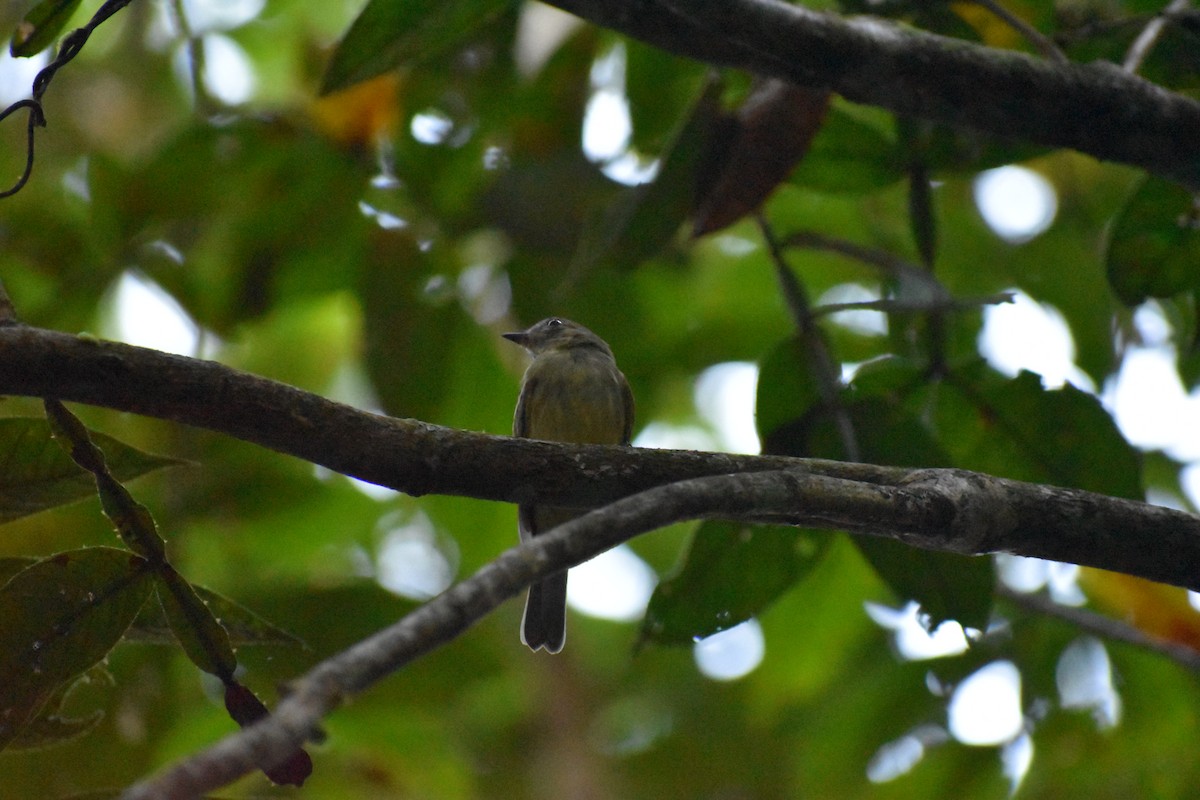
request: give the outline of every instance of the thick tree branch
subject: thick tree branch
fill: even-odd
[[[785,470],[787,475],[804,475],[829,489],[829,498],[805,497],[805,505],[726,506],[726,516],[738,519],[818,526],[897,538],[918,547],[972,554],[1007,552],[1109,569],[1200,590],[1200,518],[1177,511],[1077,490],[1023,483],[961,470],[896,468],[823,460],[560,444],[473,433],[367,413],[300,390],[216,364],[135,347],[15,325],[0,326],[0,393],[53,397],[128,411],[219,431],[372,482],[416,495],[432,492],[506,501],[593,508],[651,488],[697,477]]]
[[[1109,63],[1057,64],[1013,51],[999,50],[903,27],[873,17],[845,18],[774,0],[709,0],[705,2],[666,0],[550,0],[552,5],[671,52],[713,64],[731,66],[809,86],[828,88],[855,102],[882,107],[898,113],[1054,147],[1068,147],[1102,159],[1132,164],[1200,191],[1200,103],[1132,75]]]
[[[24,326],[0,326],[0,394],[46,396],[140,414],[213,430],[327,467],[331,470],[413,495],[450,494],[513,502],[541,501],[553,505],[595,507],[644,489],[685,478],[716,474],[790,468],[802,462],[817,473],[871,482],[895,482],[908,470],[812,459],[768,458],[711,453],[640,450],[602,446],[571,446],[461,431],[409,419],[380,416],[219,364],[137,347]]]

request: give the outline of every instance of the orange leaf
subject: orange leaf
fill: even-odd
[[[830,94],[827,90],[808,88],[773,79],[760,81],[731,120],[724,149],[702,166],[696,183],[701,187],[693,224],[694,235],[698,237],[725,227],[758,209],[799,163],[822,124],[828,106]]]
[[[1094,604],[1112,616],[1124,620],[1146,633],[1164,640],[1188,646],[1200,651],[1200,613],[1190,604],[1186,590],[1123,574],[1093,569],[1086,569],[1081,572],[1080,582]]]
[[[394,132],[400,116],[400,104],[399,100],[400,76],[393,71],[344,90],[320,97],[309,106],[309,113],[317,128],[327,136],[343,145],[373,147],[380,139],[390,137]]]

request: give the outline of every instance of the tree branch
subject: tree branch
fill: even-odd
[[[825,460],[553,443],[474,433],[364,412],[297,389],[209,362],[17,325],[0,326],[0,393],[54,397],[162,418],[217,431],[316,463],[336,471],[411,494],[442,493],[511,502],[594,508],[652,488],[697,477],[779,471],[817,481],[831,493],[828,500],[805,495],[804,505],[725,506],[726,516],[738,520],[810,525],[896,538],[918,547],[976,555],[1005,552],[1103,568],[1200,590],[1200,518],[1182,512],[1078,490],[1031,484],[956,469],[907,469]]]
[[[891,535],[926,542],[930,531],[950,531],[958,513],[937,490],[929,490],[927,475],[917,474],[907,490],[813,475],[800,469],[698,478],[662,486],[625,498],[569,522],[504,553],[488,565],[391,626],[324,661],[293,683],[273,714],[127,791],[124,800],[195,797],[230,782],[262,765],[281,761],[315,735],[321,719],[349,699],[417,658],[460,635],[489,612],[537,579],[584,561],[635,536],[674,522],[703,518],[766,519],[810,526],[848,527],[865,531],[881,526]],[[966,508],[976,502],[991,503],[990,488],[977,481],[963,481],[958,499]]]
[[[1145,60],[1160,38],[1171,17],[1186,11],[1190,4],[1190,0],[1173,0],[1164,11],[1152,19],[1141,32],[1130,47],[1123,62],[1123,69],[1131,73],[1136,73],[1141,67]]]
[[[816,473],[876,483],[897,482],[908,470],[814,459],[768,458],[728,454],[649,450],[592,445],[568,445],[461,431],[414,420],[388,417],[366,412],[292,387],[215,363],[132,346],[19,325],[0,326],[0,394],[46,396],[150,416],[216,431],[324,466],[336,472],[417,496],[430,493],[458,495],[520,503],[541,502],[550,505],[593,508],[647,488],[695,476],[791,468],[802,462]]]
[[[1061,64],[1068,63],[1068,59],[1055,43],[1019,16],[1009,11],[996,0],[974,0],[977,4],[988,10],[1023,36],[1029,43],[1035,47],[1042,57],[1053,62]]]
[[[1102,61],[1086,65],[1051,63],[1019,52],[1000,50],[907,28],[874,17],[845,18],[774,0],[728,0],[680,3],[675,0],[550,0],[552,5],[671,52],[715,65],[730,66],[808,86],[829,88],[854,102],[882,107],[898,113],[1054,147],[1068,147],[1101,159],[1131,164],[1200,190],[1200,102],[1167,90]]]
[[[319,664],[289,686],[288,694],[269,716],[125,792],[123,800],[197,797],[256,769],[258,765],[282,760],[315,735],[321,719],[349,699],[417,658],[460,635],[489,612],[539,578],[580,563],[632,537],[673,522],[710,516],[732,516],[758,509],[785,514],[798,503],[812,506],[814,522],[826,513],[837,516],[837,504],[823,479],[801,473],[781,472],[712,476],[654,488],[577,518],[504,553],[472,575],[392,625]]]
[[[298,681],[273,714],[131,791],[128,797],[190,797],[225,784],[254,769],[285,758],[316,733],[319,720],[351,696],[455,636],[534,580],[581,562],[633,536],[679,520],[714,518],[821,527],[894,538],[918,547],[976,555],[1002,551],[1105,568],[1192,588],[1200,588],[1200,518],[1185,513],[1082,491],[1030,484],[954,469],[902,469],[821,460],[559,444],[472,433],[363,412],[284,385],[209,362],[13,324],[0,325],[0,393],[56,397],[158,417],[223,432],[352,475],[415,494],[433,491],[499,500],[585,507],[610,503],[508,552],[396,624],[323,662]]]
[[[1151,635],[1130,624],[1087,609],[1068,606],[1057,602],[1044,594],[1019,592],[1000,584],[997,588],[998,595],[1027,611],[1059,619],[1078,629],[1112,641],[1124,643],[1159,654],[1190,670],[1200,672],[1200,652],[1186,645]]]
[[[815,378],[821,401],[832,414],[842,447],[842,453],[850,460],[857,461],[861,458],[858,440],[848,411],[839,395],[842,386],[841,364],[835,362],[822,331],[816,322],[816,317],[804,286],[787,262],[781,242],[760,210],[755,218],[774,267],[784,300],[797,329],[797,340]]]

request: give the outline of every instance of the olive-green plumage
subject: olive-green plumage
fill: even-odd
[[[522,332],[502,334],[508,339],[524,347],[534,358],[525,373],[514,417],[514,436],[572,443],[629,444],[635,407],[628,383],[616,364],[611,349],[601,338],[583,326],[561,318],[546,318]],[[530,586],[520,639],[534,651],[542,648],[557,654],[565,642],[565,612],[567,577],[566,570]],[[523,541],[580,515],[579,510],[522,505],[519,509],[519,531]]]

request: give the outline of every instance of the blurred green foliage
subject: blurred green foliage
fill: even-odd
[[[363,4],[359,3],[134,3],[103,25],[49,88],[31,183],[0,205],[0,277],[24,323],[114,337],[118,290],[131,275],[162,287],[199,331],[196,353],[373,410],[494,434],[508,432],[523,362],[498,335],[553,313],[581,320],[610,342],[638,397],[638,430],[657,424],[717,441],[693,394],[700,373],[725,361],[758,363],[757,428],[767,451],[914,466],[954,466],[1119,495],[1182,498],[1178,462],[1154,452],[1147,469],[1093,392],[999,373],[980,356],[981,309],[936,303],[1018,290],[1059,310],[1071,333],[1080,374],[1102,388],[1140,334],[1130,304],[1155,298],[1187,388],[1197,381],[1195,200],[1159,179],[1069,153],[911,121],[834,99],[804,160],[764,205],[762,223],[782,245],[779,265],[753,219],[693,241],[690,194],[721,155],[711,147],[732,108],[753,92],[749,81],[580,24],[557,29],[544,8],[490,0]],[[1001,658],[1018,665],[1032,757],[1018,797],[1191,797],[1200,776],[1192,750],[1200,691],[1180,666],[1121,644],[1107,648],[1123,711],[1111,730],[1060,701],[1060,656],[1079,630],[993,598],[993,564],[817,532],[706,524],[656,531],[631,545],[664,581],[643,626],[572,614],[570,644],[561,658],[535,658],[517,643],[518,603],[513,603],[329,718],[304,798],[655,797],[1003,798],[1013,789],[996,747],[967,747],[946,733],[948,693],[976,669]],[[421,527],[458,578],[516,542],[513,508],[456,497],[397,497],[218,435],[97,409],[77,409],[123,480],[153,513],[174,565],[233,634],[243,683],[273,703],[277,685],[401,616],[420,600],[384,589],[388,543]],[[71,660],[78,680],[53,692],[26,742],[49,747],[0,753],[0,797],[57,797],[123,785],[232,731],[218,687],[167,641],[167,617],[137,608],[150,584],[132,584],[106,634],[134,625],[98,668],[90,651]],[[0,582],[35,584],[55,553],[88,553],[99,581],[119,572],[113,534],[95,499],[64,506],[87,481],[49,475],[24,433],[41,423],[0,420],[0,495]],[[1078,60],[1121,58],[1157,2],[1005,4]],[[1058,198],[1054,223],[1029,241],[1006,241],[985,224],[973,195],[979,171],[1018,161],[1050,182]],[[910,661],[863,603],[900,607],[915,598],[929,621],[956,620],[988,633],[964,654]],[[1030,49],[1010,28],[972,6],[898,2],[839,5],[999,47]],[[702,676],[687,644],[753,615],[763,631],[766,657],[748,676],[726,683]],[[1170,24],[1143,69],[1150,80],[1195,95],[1200,73],[1194,29]],[[628,99],[630,147],[601,160],[580,149],[587,110],[605,92]],[[813,310],[849,287],[893,303],[874,329]],[[941,730],[893,780],[872,783],[867,769],[884,746],[928,729]],[[15,179],[25,163],[21,114],[0,122],[0,175]],[[805,230],[889,257],[891,266],[788,239]],[[217,68],[243,65],[253,80],[247,96],[236,98]],[[8,397],[0,414],[18,421],[40,415],[37,403]],[[641,188],[621,182],[632,166],[658,165],[658,182]],[[813,360],[820,350],[853,378],[829,384]],[[276,796],[256,775],[221,796]],[[780,271],[791,271],[805,302],[785,298]],[[42,477],[24,496],[4,477]],[[70,12],[71,3],[44,0],[37,13]],[[66,28],[84,23],[96,4],[83,4]]]

